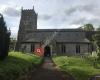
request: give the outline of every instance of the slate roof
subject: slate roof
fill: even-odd
[[[29,33],[26,35],[25,34],[25,38],[23,42],[37,42],[46,41],[47,39],[51,40],[55,40],[57,42],[67,42],[82,43],[90,43],[90,41],[86,38],[85,33],[83,30],[77,29],[59,29],[61,30],[57,29],[37,29],[36,31]]]
[[[38,29],[35,31],[46,32],[55,32],[53,31],[62,32],[67,32],[65,31],[70,32],[70,31],[73,32],[80,32],[81,30],[81,32],[85,30],[79,29]]]

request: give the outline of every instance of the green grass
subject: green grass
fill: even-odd
[[[93,75],[100,74],[100,69],[98,69],[94,68],[92,62],[91,61],[92,59],[89,60],[89,57],[88,59],[77,57],[70,57],[64,56],[60,56],[58,57],[54,57],[53,59],[55,63],[56,65],[57,63],[57,65],[61,70],[69,73],[77,80],[88,80],[90,76],[91,77]]]
[[[32,54],[31,55],[27,54],[23,54],[20,52],[10,52],[8,56],[4,61],[0,61],[0,80],[14,80],[21,75],[23,75],[29,71],[29,69],[32,70],[30,69],[35,70],[37,66],[38,65],[41,63],[41,59],[43,59]]]

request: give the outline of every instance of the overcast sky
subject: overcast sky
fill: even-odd
[[[100,0],[0,0],[0,13],[2,13],[3,14],[8,27],[9,29],[9,26],[12,32],[12,36],[16,36],[17,34],[17,33],[19,26],[21,7],[23,6],[24,9],[32,9],[34,5],[34,8],[36,12],[37,14],[38,12],[38,28],[76,28],[87,23],[91,23],[96,27],[98,27],[100,24]]]

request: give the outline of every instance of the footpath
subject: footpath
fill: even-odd
[[[75,80],[68,74],[66,74],[58,70],[50,58],[45,58],[43,63],[39,69],[35,72],[33,73],[31,79],[28,80]]]

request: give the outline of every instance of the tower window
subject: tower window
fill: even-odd
[[[66,51],[66,46],[64,45],[62,45],[61,48],[62,53],[65,53]]]
[[[76,53],[80,53],[80,45],[76,45]]]
[[[29,23],[27,20],[23,22],[24,25],[28,25]]]

